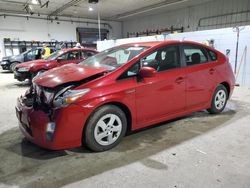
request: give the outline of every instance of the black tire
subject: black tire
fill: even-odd
[[[83,144],[91,150],[97,152],[105,151],[110,149],[116,146],[121,140],[124,136],[126,132],[127,128],[127,121],[126,116],[122,110],[118,107],[114,105],[106,105],[99,108],[93,112],[88,121],[83,132]],[[102,145],[98,143],[95,137],[95,131],[98,121],[102,119],[104,117],[109,115],[110,114],[119,117],[121,124],[121,130],[119,136],[117,136],[115,142],[109,145]],[[112,133],[112,135],[115,134],[116,133]]]
[[[15,63],[15,62],[11,64],[10,67],[10,71],[13,72],[15,71],[15,68],[18,63]]]
[[[221,84],[216,88],[216,89],[213,95],[212,101],[211,104],[211,108],[206,110],[208,111],[208,112],[212,114],[216,114],[221,113],[224,109],[227,103],[228,97],[228,92],[225,86]],[[216,104],[217,96],[220,92],[223,93],[225,93],[225,100],[224,104],[219,106],[217,105]]]

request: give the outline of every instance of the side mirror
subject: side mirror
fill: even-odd
[[[142,78],[147,78],[154,77],[157,71],[153,68],[151,67],[142,67],[139,72],[138,75]]]

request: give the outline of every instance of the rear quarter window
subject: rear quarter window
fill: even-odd
[[[212,61],[216,61],[217,59],[217,55],[214,51],[210,50],[207,50],[210,57]]]

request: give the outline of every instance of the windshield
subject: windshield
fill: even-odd
[[[114,70],[123,65],[141,53],[149,47],[139,46],[120,46],[118,47],[112,48],[99,53],[89,58],[84,61],[79,63],[81,65],[95,67],[104,67],[108,69],[109,70]]]
[[[48,61],[56,59],[59,55],[63,54],[63,51],[57,51],[51,54],[51,55],[44,59],[47,60],[48,60]]]

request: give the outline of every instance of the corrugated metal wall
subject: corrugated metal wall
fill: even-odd
[[[123,36],[127,36],[127,32],[136,32],[148,29],[156,29],[173,26],[180,27],[184,26],[184,31],[192,31],[212,29],[220,28],[231,27],[238,25],[250,25],[250,0],[216,0],[193,6],[168,12],[150,16],[138,18],[132,18],[134,19],[123,22]]]

